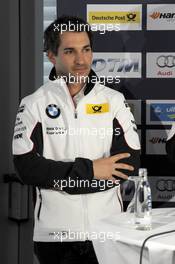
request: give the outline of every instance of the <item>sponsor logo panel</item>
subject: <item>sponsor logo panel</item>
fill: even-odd
[[[61,111],[60,110],[57,105],[53,104],[51,104],[47,106],[46,109],[46,113],[49,118],[54,119],[60,116]]]
[[[175,202],[175,178],[172,176],[149,176],[148,179],[150,184],[152,196],[152,201],[155,202]],[[134,185],[130,194],[125,194],[124,199],[124,201],[130,201],[132,198],[134,194]],[[131,185],[128,180],[128,182],[125,182],[125,189],[129,183]]]
[[[100,29],[100,25],[106,25],[106,30],[109,31],[116,30],[115,27],[118,23],[120,31],[121,30],[141,30],[142,28],[142,5],[108,5],[97,5],[93,4],[91,5],[87,5],[87,20],[91,25],[92,26],[96,26],[99,31]],[[110,23],[111,27],[109,28],[108,26]]]
[[[64,127],[60,127],[56,126],[54,127],[46,127],[46,134],[49,135],[66,135],[67,133],[67,129]]]
[[[147,30],[175,30],[175,4],[159,4],[161,5],[154,4],[150,4],[152,5],[147,5]]]
[[[102,76],[111,76],[114,78],[141,78],[141,53],[119,53],[115,52],[117,53],[94,53],[94,55],[92,65],[93,70],[96,72],[99,77]]]
[[[89,114],[99,114],[109,112],[109,104],[107,103],[103,103],[105,104],[86,104],[86,113]]]
[[[165,176],[161,177],[157,176],[153,177],[154,176],[150,177],[149,178],[149,179],[152,191],[152,200],[158,202],[175,202],[175,178],[170,176]]]
[[[170,130],[163,130],[165,129],[159,130],[151,130],[151,129],[146,131],[146,154],[155,155],[166,155],[165,145],[168,135],[168,134]]]
[[[95,22],[100,24],[103,19],[103,23],[112,23],[116,22],[125,23],[140,23],[140,13],[138,12],[134,12],[130,13],[128,12],[123,11],[119,12],[89,12],[89,23],[91,23],[91,24]]]
[[[147,53],[147,65],[146,74],[147,78],[175,78],[175,52],[165,52],[163,53]]]
[[[147,107],[147,124],[163,124],[172,125],[172,124],[175,120],[175,100],[158,100],[160,101],[152,100],[148,100],[146,101]]]

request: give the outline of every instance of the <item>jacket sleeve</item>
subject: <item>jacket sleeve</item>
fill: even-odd
[[[126,163],[133,166],[135,170],[131,172],[127,170],[123,172],[129,176],[132,175],[138,175],[138,170],[140,166],[140,144],[135,121],[133,115],[130,110],[130,108],[122,94],[119,94],[119,98],[114,104],[116,107],[114,111],[115,111],[113,123],[113,136],[111,150],[111,155],[115,155],[115,154],[127,152],[131,154],[132,155],[128,158],[124,159],[121,160],[122,163]]]
[[[72,162],[67,162],[57,161],[50,159],[44,158],[42,155],[43,148],[42,135],[42,126],[36,111],[31,110],[32,106],[26,103],[24,99],[21,103],[17,114],[14,132],[13,141],[13,147],[14,163],[20,179],[22,183],[37,186],[43,188],[54,188],[54,184],[62,180],[68,179],[68,178],[76,180],[78,179],[89,180],[93,180],[93,170],[92,161],[88,159],[82,158],[77,158]]]
[[[168,136],[166,144],[166,151],[169,159],[174,163],[175,163],[175,124],[173,124]]]

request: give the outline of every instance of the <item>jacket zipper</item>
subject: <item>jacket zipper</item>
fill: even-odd
[[[74,118],[77,119],[78,118],[78,114],[76,109],[75,107],[74,114]]]
[[[87,197],[84,193],[82,196],[81,194],[82,203],[83,207],[82,210],[83,208],[82,212],[83,210],[84,224],[83,228],[84,230],[84,234],[86,234],[85,239],[87,240],[89,239],[88,230],[88,217],[87,202]],[[77,129],[77,126],[79,129],[79,125],[78,127],[77,125],[78,118],[77,105],[76,108],[73,101],[74,109],[74,117],[77,121],[76,120],[75,122],[75,126]],[[78,149],[78,153],[80,152],[79,149],[79,142],[80,142],[78,139],[77,143]]]
[[[87,202],[87,196],[88,195],[84,194],[82,195],[81,196],[83,201],[83,205],[84,209],[83,207],[84,217],[84,233],[86,234],[85,239],[88,240],[89,240],[88,227],[88,217]]]
[[[75,104],[71,95],[70,94],[69,90],[66,84],[65,86],[66,92],[70,100],[71,105],[73,110],[74,119],[77,119],[78,118],[77,107],[76,105],[75,107]]]
[[[37,215],[38,220],[40,220],[40,216],[42,204],[42,196],[40,190],[39,191],[39,196],[40,202]]]
[[[83,195],[81,195],[82,200],[83,208],[82,207],[84,218],[84,229],[85,235],[88,230],[87,225],[88,227],[88,217],[87,202],[87,198],[85,194]],[[67,91],[68,91],[69,97],[71,101],[72,106],[74,111],[74,119],[76,119],[77,120],[74,124],[77,129],[77,127],[78,115],[77,108],[78,104],[75,106],[73,99],[70,94],[68,90],[68,88],[67,86]],[[79,153],[79,139],[77,142],[78,150]],[[89,236],[87,234],[86,239],[87,241]]]

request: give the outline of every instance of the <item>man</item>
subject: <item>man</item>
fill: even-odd
[[[173,124],[171,129],[168,135],[167,141],[166,144],[166,150],[169,158],[174,164],[175,162],[175,124]]]
[[[60,17],[46,29],[44,37],[44,46],[48,57],[54,66],[50,75],[50,81],[35,92],[23,99],[18,111],[13,144],[14,162],[20,178],[26,184],[36,186],[37,196],[35,208],[35,222],[34,231],[35,251],[41,264],[71,263],[98,263],[91,241],[90,232],[98,221],[104,217],[116,217],[122,210],[122,202],[120,196],[120,190],[119,179],[127,179],[129,175],[134,175],[137,171],[139,164],[139,151],[140,147],[134,119],[122,94],[99,83],[98,78],[91,69],[92,57],[92,37],[88,24],[79,18],[73,17]]]

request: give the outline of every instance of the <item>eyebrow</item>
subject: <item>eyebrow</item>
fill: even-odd
[[[74,50],[76,48],[70,47],[66,47],[68,48],[64,48],[64,51],[70,50]],[[91,47],[89,43],[88,45],[83,46],[83,49],[88,48],[90,47],[91,49]]]

